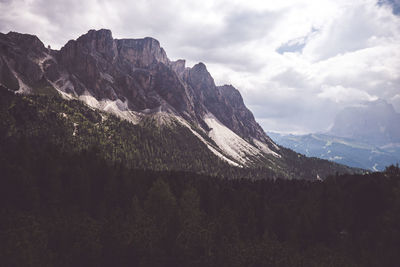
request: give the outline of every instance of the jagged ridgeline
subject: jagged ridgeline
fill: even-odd
[[[313,158],[307,158],[290,150],[277,146],[264,132],[245,105],[239,91],[230,85],[216,86],[213,79],[202,62],[190,68],[185,67],[185,60],[170,61],[157,40],[151,38],[137,39],[113,39],[110,30],[91,31],[75,40],[71,40],[59,50],[47,49],[36,36],[16,33],[0,34],[1,137],[1,144],[4,151],[15,149],[28,149],[32,151],[55,147],[63,152],[77,152],[94,149],[105,159],[134,168],[157,170],[182,170],[232,178],[244,177],[256,179],[281,177],[286,178],[311,179],[324,178],[330,174],[358,171],[341,165]]]

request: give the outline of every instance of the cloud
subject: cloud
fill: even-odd
[[[340,85],[336,86],[331,86],[323,85],[322,88],[322,92],[320,92],[317,96],[323,99],[327,99],[339,104],[340,103],[353,103],[361,101],[373,101],[378,99],[378,97],[369,95],[367,92],[363,91],[353,88],[347,88]]]
[[[353,52],[362,49],[375,46],[380,43],[386,43],[388,38],[390,38],[399,31],[399,26],[393,23],[397,20],[390,20],[391,15],[384,9],[380,10],[374,2],[360,1],[355,1],[354,6],[346,6],[340,7],[335,15],[336,17],[332,22],[325,24],[314,38],[312,38],[305,48],[304,53],[314,60],[323,60],[338,55]]]
[[[397,14],[396,15],[400,14],[400,0],[378,0],[378,4],[381,5],[385,5],[392,9],[393,14]]]
[[[288,69],[278,74],[271,78],[272,81],[276,81],[282,86],[284,86],[288,88],[305,88],[310,87],[309,78],[308,78],[303,74],[299,72],[292,68],[288,68]]]
[[[51,44],[53,48],[59,48],[69,40],[74,39],[91,29],[110,28],[115,38],[137,38],[151,36],[159,40],[171,59],[185,58],[190,66],[200,61],[205,63],[218,84],[229,83],[240,89],[245,101],[265,130],[302,132],[323,131],[331,124],[336,113],[344,107],[379,98],[387,100],[400,110],[400,19],[398,15],[399,0],[284,0],[280,1],[246,0],[206,0],[202,1],[186,0],[118,0],[114,1],[96,0],[52,0],[0,0],[0,32],[16,31],[35,34],[46,44]]]

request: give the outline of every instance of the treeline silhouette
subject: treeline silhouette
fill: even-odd
[[[84,151],[67,153],[52,145],[46,145],[39,151],[32,149],[29,143],[21,140],[14,145],[14,150],[1,153],[0,164],[0,266],[398,266],[400,259],[400,169],[396,166],[388,167],[386,172],[363,175],[347,175],[330,177],[325,182],[310,182],[302,180],[273,180],[223,179],[185,172],[152,171],[130,169],[119,163],[112,163],[104,159],[96,146]]]

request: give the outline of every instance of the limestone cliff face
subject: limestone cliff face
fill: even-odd
[[[160,43],[156,40],[147,36],[146,38],[142,39],[126,39],[116,40],[118,52],[121,56],[121,58],[125,60],[129,63],[138,68],[145,68],[149,67],[153,64],[158,63],[162,63],[165,65],[169,65],[169,60],[163,48],[160,47]]]
[[[264,132],[260,125],[256,122],[254,117],[250,110],[245,105],[239,91],[231,85],[216,86],[212,77],[203,63],[199,63],[192,68],[187,70],[184,79],[193,89],[198,103],[202,103],[205,107],[205,110],[211,112],[215,116],[225,125],[234,132],[243,138],[250,141],[253,137],[263,142],[272,143],[272,142]]]
[[[181,59],[176,60],[178,61],[174,61],[170,62],[170,66],[181,78],[185,70],[185,60]]]
[[[73,86],[72,90],[78,95],[88,92],[99,100],[106,99],[114,100],[119,99],[123,101],[128,100],[130,110],[139,111],[160,108],[181,114],[185,112],[194,115],[193,111],[190,106],[190,101],[186,96],[184,86],[180,83],[177,75],[169,66],[169,59],[157,40],[152,38],[136,39],[113,39],[110,30],[102,30],[96,31],[92,30],[75,40],[69,41],[57,54],[58,61],[67,71],[68,79]]]
[[[230,85],[216,86],[212,77],[203,63],[199,63],[191,68],[185,67],[185,60],[170,61],[157,40],[148,37],[143,39],[113,39],[111,31],[103,29],[98,31],[92,30],[75,40],[70,41],[58,51],[45,48],[41,41],[35,36],[16,33],[0,34],[0,84],[10,90],[33,91],[41,86],[51,86],[64,93],[77,97],[84,95],[91,95],[99,101],[106,99],[113,101],[119,100],[126,103],[130,110],[138,112],[165,111],[182,117],[189,122],[202,128],[207,132],[211,130],[204,121],[205,116],[211,114],[234,133],[251,143],[256,139],[264,143],[271,149],[277,149],[275,145],[263,131],[245,105],[239,91]]]
[[[37,37],[32,35],[15,33],[14,31],[7,34],[0,34],[0,82],[4,85],[15,91],[19,90],[21,82],[28,83],[34,86],[42,79],[43,74],[37,63],[39,59],[43,57],[46,50],[43,44]]]
[[[222,103],[219,107],[224,107],[224,112],[219,112],[220,116],[220,120],[235,132],[239,132],[244,137],[247,139],[253,138],[252,137],[265,142],[270,142],[260,125],[256,122],[254,117],[250,110],[244,105],[243,99],[239,91],[231,85],[225,85],[223,86],[218,86],[217,88],[220,93]]]

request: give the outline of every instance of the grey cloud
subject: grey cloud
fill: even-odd
[[[285,23],[287,9],[271,9],[260,11],[245,0],[238,7],[234,3],[215,1],[204,4],[197,1],[161,0],[118,0],[114,1],[98,0],[29,0],[0,0],[0,31],[5,32],[11,30],[35,34],[46,44],[58,47],[86,32],[90,29],[111,28],[114,38],[139,38],[150,36],[159,40],[171,59],[184,58],[191,62],[202,62],[224,68],[226,73],[210,73],[214,76],[224,76],[224,82],[233,83],[228,77],[238,80],[251,75],[247,88],[238,87],[242,92],[245,101],[266,130],[287,129],[314,131],[325,129],[333,116],[344,104],[317,97],[323,84],[356,89],[391,101],[400,110],[400,98],[399,93],[400,75],[394,64],[390,63],[378,71],[366,66],[355,75],[340,71],[336,73],[329,68],[323,69],[319,66],[313,79],[305,75],[299,67],[288,64],[284,54],[279,54],[272,47],[261,47],[274,40],[270,32],[280,33],[280,27],[294,27]],[[393,32],[393,20],[385,18],[378,22],[370,9],[360,6],[354,7],[350,4],[341,17],[325,27],[318,25],[318,31],[312,28],[313,24],[307,26],[312,32],[301,32],[305,37],[297,42],[298,35],[288,37],[289,42],[282,45],[278,52],[300,52],[289,54],[299,60],[309,60],[300,57],[309,55],[322,61],[340,54],[366,48],[372,45],[367,41],[373,36],[389,40],[398,39],[398,31]],[[267,66],[281,70],[279,75],[270,75],[263,73]],[[394,7],[394,13],[399,4],[399,0],[379,0]],[[216,23],[207,19],[205,5],[216,19]],[[311,14],[296,13],[299,6],[295,6],[291,15],[296,16],[307,16]],[[305,0],[303,5],[308,5],[309,1]],[[306,65],[316,63],[311,60]]]
[[[251,10],[238,10],[226,14],[223,18],[222,25],[214,28],[208,26],[188,24],[182,30],[185,35],[182,34],[181,45],[189,46],[193,46],[197,48],[209,49],[213,49],[221,47],[240,45],[241,43],[259,39],[267,35],[269,31],[279,18],[279,14],[272,12],[259,12]]]
[[[337,85],[341,85],[345,87],[352,88],[357,88],[368,93],[369,94],[378,96],[384,99],[388,99],[392,97],[400,92],[400,75],[396,78],[391,77],[389,73],[383,71],[381,72],[377,72],[370,69],[362,71],[362,78],[353,75],[333,76],[329,75],[323,79],[326,84]]]
[[[308,88],[311,86],[305,76],[291,68],[271,78],[272,81],[277,81],[282,87],[297,88]]]
[[[352,9],[346,10],[340,20],[335,21],[335,23],[331,23],[327,29],[320,31],[314,35],[306,45],[303,51],[310,52],[307,50],[311,48],[311,53],[315,56],[318,61],[323,60],[342,54],[352,52],[369,47],[370,45],[368,42],[371,37],[386,37],[392,34],[391,28],[387,25],[377,24],[376,21],[371,19],[372,14],[370,9],[363,5],[359,5],[357,9]]]
[[[377,4],[380,5],[387,5],[391,7],[392,9],[393,14],[398,15],[400,14],[400,0],[378,0]]]
[[[203,25],[188,25],[180,30],[178,39],[173,40],[175,47],[171,49],[173,55],[178,54],[174,51],[177,50],[184,53],[179,57],[190,57],[198,61],[228,65],[235,71],[249,71],[254,72],[261,69],[265,62],[260,61],[259,57],[255,57],[250,51],[242,51],[241,47],[243,43],[247,43],[262,38],[267,35],[272,26],[278,18],[278,14],[271,12],[242,11],[244,10],[226,14],[222,24],[224,25],[213,29],[208,29]]]
[[[196,62],[203,61],[207,63],[216,63],[222,64],[227,67],[235,71],[242,72],[248,72],[255,73],[261,70],[265,63],[258,58],[253,58],[253,54],[244,52],[239,52],[234,48],[223,48],[205,49],[201,49],[194,47],[184,47],[178,50],[183,55],[190,55],[190,58]]]
[[[318,132],[327,130],[331,124],[335,115],[340,109],[332,103],[327,101],[312,99],[307,100],[305,99],[298,99],[298,101],[282,102],[279,104],[272,101],[267,101],[261,106],[256,106],[250,105],[250,107],[258,121],[263,122],[263,126],[265,130],[270,130],[279,131],[288,130],[289,128],[309,132]],[[271,122],[277,122],[275,124]]]
[[[276,23],[280,16],[279,13],[271,12],[265,12],[245,11],[237,11],[229,15],[226,20],[226,25],[222,34],[221,40],[226,44],[246,42],[264,37]]]
[[[326,99],[322,99],[315,96],[313,88],[307,89],[292,89],[290,93],[287,93],[283,86],[278,83],[268,83],[269,87],[254,94],[250,92],[242,92],[246,103],[253,112],[255,116],[262,124],[265,130],[285,131],[290,128],[305,132],[313,132],[326,130],[330,125],[336,113],[344,106],[330,101]],[[280,122],[282,125],[273,122]]]

